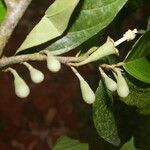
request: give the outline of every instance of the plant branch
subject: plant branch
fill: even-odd
[[[5,0],[5,2],[7,6],[7,13],[5,19],[1,25],[0,28],[0,56],[2,55],[4,47],[5,47],[11,35],[19,21],[23,15],[26,9],[31,2],[31,0],[21,0],[17,1],[17,2],[13,0],[14,1],[10,0]]]
[[[124,62],[120,62],[116,64],[110,64],[112,65],[108,64],[102,64],[99,66],[108,70],[113,70],[115,68],[120,67],[124,65]]]
[[[4,57],[0,59],[0,68],[6,67],[6,66],[19,63],[23,62],[34,61],[42,61],[46,60],[47,56],[45,54],[41,53],[35,53],[31,54],[21,55],[9,57]],[[84,60],[88,57],[86,56],[77,57],[61,56],[56,56],[59,61],[64,64],[68,64],[70,62],[79,62]]]
[[[17,2],[14,1],[16,0],[4,0],[4,1],[6,5],[8,10],[11,9],[13,9],[14,5],[15,6]]]
[[[48,50],[43,50],[38,53],[29,54],[23,55],[14,56],[10,57],[2,57],[0,60],[0,68],[6,67],[6,66],[19,63],[31,61],[43,61],[47,59],[46,52]],[[76,66],[76,63],[78,63],[85,60],[86,59],[94,52],[99,48],[97,47],[93,47],[87,51],[83,56],[78,57],[62,56],[55,56],[60,62],[70,66]],[[129,30],[126,32],[122,38],[115,42],[114,43],[115,47],[116,46],[120,44],[125,41],[129,41],[134,39],[136,35],[137,31],[135,28],[133,31]],[[111,65],[106,64],[102,64],[101,67],[108,69],[112,69],[116,67],[119,67],[123,65],[123,62],[120,63]]]

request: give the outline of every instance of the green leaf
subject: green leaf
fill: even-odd
[[[144,84],[141,83],[136,84],[130,80],[126,78],[126,80],[130,89],[130,91],[129,95],[125,98],[120,99],[126,103],[126,104],[130,105],[135,106],[137,107],[139,112],[143,114],[149,114],[150,112],[150,85],[145,84],[143,83]],[[137,83],[137,81],[135,82]]]
[[[25,40],[22,44],[17,51],[17,53],[31,47],[36,46],[40,44],[44,43],[59,36],[64,32],[67,27],[68,23],[73,11],[78,3],[80,1],[78,0],[71,0],[71,2],[70,2],[67,0],[56,0],[47,10],[44,16],[41,20],[33,29],[29,34]]]
[[[48,48],[49,52],[50,50],[52,54],[57,55],[67,52],[75,48],[80,45],[84,42],[90,38],[95,35],[111,23],[111,22],[120,10],[125,4],[128,1],[126,0],[84,0],[83,3],[83,7],[82,5],[81,11],[79,15],[76,19],[74,23],[69,30],[66,35],[59,39],[51,45]]]
[[[0,25],[2,21],[3,21],[6,14],[6,8],[3,2],[1,1],[3,0],[0,0]]]
[[[149,60],[150,54],[150,30],[149,30],[136,42],[132,49],[129,53],[125,60],[124,69],[131,75],[137,79],[142,81],[146,83],[150,83],[150,58]]]
[[[134,145],[134,138],[133,137],[121,147],[120,150],[137,150]]]
[[[112,110],[112,97],[107,91],[107,90],[101,80],[98,88],[96,92],[96,100],[93,105],[93,117],[95,126],[100,136],[110,143],[111,143],[116,146],[118,146],[120,144],[120,140],[118,134],[116,125],[114,117]]]
[[[88,144],[84,143],[80,143],[78,140],[72,139],[66,136],[63,136],[59,138],[54,146],[53,150],[89,150],[89,148]]]

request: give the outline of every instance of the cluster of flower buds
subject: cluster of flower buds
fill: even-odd
[[[101,69],[103,68],[99,68],[100,72],[106,86],[109,90],[113,92],[116,91],[117,91],[118,95],[123,98],[127,97],[129,93],[129,88],[124,77],[123,76],[121,72],[121,69],[117,68],[115,69],[115,73],[113,73],[116,79],[116,82],[112,79],[106,75],[106,73]]]
[[[93,91],[92,90],[89,85],[79,73],[74,67],[71,67],[72,70],[78,78],[80,83],[80,87],[83,99],[87,104],[91,104],[94,103],[95,99],[95,95]]]
[[[27,84],[26,83],[19,75],[16,71],[17,70],[15,70],[11,68],[7,68],[6,71],[8,71],[12,73],[14,77],[14,82],[15,92],[17,96],[21,98],[25,98],[29,95],[30,91],[30,90]],[[26,66],[28,69],[30,73],[31,80],[35,83],[41,83],[44,79],[44,74],[40,71],[36,69],[28,63],[26,62],[21,63]]]
[[[124,35],[122,38],[115,42],[109,37],[108,37],[106,42],[101,46],[100,47],[90,51],[91,52],[86,59],[80,62],[76,63],[74,63],[74,66],[81,66],[86,64],[92,62],[102,59],[102,58],[110,55],[115,54],[119,55],[118,51],[116,48],[116,46],[125,41],[128,41],[133,40],[138,32],[135,28],[132,32],[132,30],[128,30]],[[127,97],[129,93],[129,89],[127,84],[124,78],[121,73],[120,69],[115,69],[115,71],[114,75],[116,79],[117,83],[109,77],[106,74],[101,68],[99,68],[102,78],[103,78],[107,88],[112,92],[117,90],[118,95],[121,97]],[[23,98],[27,97],[29,95],[30,91],[29,87],[28,86],[25,81],[21,78],[15,70],[11,68],[5,69],[13,74],[14,78],[15,92],[18,97]],[[74,67],[71,67],[73,71],[78,78],[80,82],[81,91],[82,95],[83,98],[86,103],[91,104],[95,101],[95,95],[94,93],[88,84],[83,78],[77,71]],[[44,52],[47,56],[47,67],[50,71],[55,73],[56,72],[60,71],[61,67],[61,64],[59,60],[48,51],[44,51]],[[41,83],[44,79],[44,74],[40,71],[36,69],[28,63],[26,62],[21,63],[26,66],[28,69],[30,73],[31,79],[34,83]]]
[[[8,71],[12,73],[14,77],[14,82],[15,92],[17,96],[21,98],[25,98],[29,95],[30,91],[30,90],[28,86],[24,80],[20,77],[16,71],[17,70],[15,70],[11,68],[8,68],[4,71]],[[37,83],[41,83],[44,79],[44,74],[40,71],[32,66],[28,63],[26,62],[21,63],[29,70],[30,76],[32,81],[37,84]],[[52,56],[48,51],[46,52],[47,56],[47,65],[48,69],[52,72],[57,72],[61,69],[61,65],[59,61],[60,60],[57,60],[55,56]]]

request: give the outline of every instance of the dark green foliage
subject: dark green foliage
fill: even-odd
[[[120,144],[120,140],[118,134],[115,120],[112,109],[112,98],[107,91],[104,84],[100,81],[99,87],[97,88],[96,95],[96,100],[93,105],[93,117],[95,126],[100,136],[106,140],[114,145],[118,146]]]

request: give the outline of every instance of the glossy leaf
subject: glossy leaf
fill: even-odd
[[[133,137],[121,147],[120,150],[137,150],[134,145],[134,138]]]
[[[69,0],[56,0],[47,10],[45,13],[44,17],[41,20],[33,29],[29,34],[25,40],[17,51],[17,53],[31,47],[36,46],[40,44],[44,43],[59,36],[64,32],[67,27],[69,20],[73,11],[77,4],[78,4],[79,0],[72,0],[70,3]]]
[[[140,80],[146,83],[150,83],[150,57],[150,30],[149,30],[136,42],[132,49],[129,53],[125,60],[125,64],[124,65],[125,70],[131,75],[139,80]]]
[[[127,104],[130,105],[135,106],[137,107],[139,112],[145,114],[149,114],[150,112],[150,85],[139,83],[140,84],[136,84],[132,82],[128,79],[126,77],[126,80],[130,89],[130,91],[129,95],[125,98],[121,99],[123,101]]]
[[[80,143],[78,140],[72,139],[66,136],[63,136],[59,138],[54,146],[53,150],[89,150],[89,148],[88,144],[84,143]]]
[[[3,20],[6,14],[6,7],[5,7],[3,2],[1,1],[3,0],[0,0],[0,25]]]
[[[128,0],[85,0],[83,1],[83,5],[82,7],[79,15],[76,19],[74,23],[67,33],[66,35],[59,39],[51,45],[48,48],[49,51],[51,51],[51,53],[56,55],[64,53],[70,51],[70,50],[75,48],[80,45],[84,42],[90,38],[95,35],[107,26],[114,18],[127,1]]]
[[[120,144],[120,140],[118,134],[116,125],[112,109],[112,97],[107,91],[107,90],[102,82],[100,81],[99,87],[97,88],[96,95],[96,99],[93,105],[93,117],[95,126],[100,136],[110,143],[111,143],[116,146],[118,146]]]

